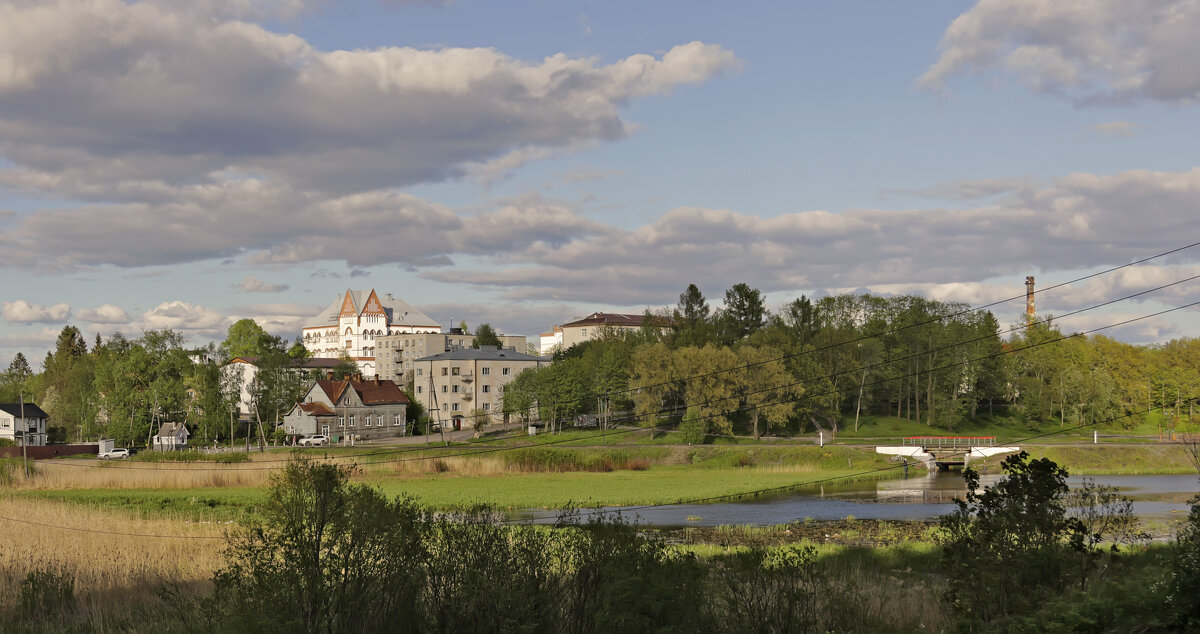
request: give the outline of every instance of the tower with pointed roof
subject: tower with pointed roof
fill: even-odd
[[[413,306],[389,293],[379,296],[375,290],[345,290],[323,311],[302,328],[302,341],[313,358],[338,358],[344,353],[354,361],[364,376],[376,375],[375,350],[375,338],[382,336],[405,333],[435,333],[441,331],[441,325]]]

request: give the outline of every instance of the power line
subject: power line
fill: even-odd
[[[720,500],[735,499],[772,493],[778,493],[802,487],[824,484],[837,481],[868,476],[904,468],[906,465],[891,465],[853,473],[790,484],[763,488],[730,494],[714,495],[667,503],[661,503],[620,507],[619,510],[607,509],[576,510],[576,516],[589,516],[615,512],[624,513],[671,506],[708,503]],[[1037,439],[1108,423],[1142,414],[1141,410],[1106,419],[1013,440],[1014,445]],[[522,520],[507,520],[501,523],[508,525],[526,523],[531,523],[529,519]],[[966,455],[966,451],[952,450],[948,455],[953,456],[961,454]],[[1165,409],[1165,407],[1152,408],[1145,410],[1147,414],[1157,409]],[[1190,397],[1183,402],[1194,402],[1196,398]]]
[[[1009,354],[1016,354],[1032,349],[1060,342],[1069,339],[1200,305],[1199,301],[1088,330],[1032,343],[1021,348],[997,351],[980,357],[963,360],[924,370],[925,373],[939,372]],[[462,452],[429,456],[360,462],[357,466],[368,466],[420,461],[453,457],[473,456],[552,445],[579,442],[588,438],[565,438],[532,444],[468,449]],[[862,386],[850,386],[843,388],[837,388],[821,393],[800,395],[794,398],[713,413],[698,418],[704,420],[795,402],[805,399],[832,395]],[[834,374],[799,381],[697,403],[690,403],[687,407],[696,407],[753,394],[776,391],[838,376]],[[124,467],[133,470],[206,471],[232,472],[237,471],[267,471],[278,467],[214,467],[171,468],[159,467]],[[325,460],[353,460],[397,453],[411,453],[414,449],[394,452],[379,452],[337,457],[326,457]],[[654,430],[674,424],[667,422],[651,426],[607,432],[611,436]],[[876,386],[920,375],[921,371],[882,379],[864,385]],[[114,465],[77,464],[64,462],[54,464],[95,468],[119,468]],[[672,413],[676,410],[661,409],[649,415],[657,417],[665,413]],[[857,372],[863,367],[846,371]],[[282,462],[273,460],[264,462]],[[1180,281],[1166,286],[1184,282]]]
[[[784,355],[780,357],[740,365],[710,372],[639,387],[607,392],[606,396],[623,394],[670,385],[678,384],[697,379],[741,370],[794,357],[806,355],[893,334],[922,325],[926,325],[966,314],[1022,297],[1016,297],[961,311],[944,316],[904,326],[880,333],[860,337],[821,348]],[[880,367],[939,351],[955,348],[990,339],[1019,330],[1021,327],[1013,327],[1005,331],[981,336],[971,340],[949,344],[939,348],[916,352],[910,355],[811,378],[796,382],[737,395],[739,397],[832,379],[854,372]],[[1043,320],[1031,322],[1031,324],[1048,323],[1055,318],[1060,319],[1132,299],[1198,279],[1200,275],[1194,275],[1176,281],[1107,301]],[[1092,278],[1172,254],[1200,245],[1200,241],[1192,244],[1147,257],[1128,264],[1115,267],[1042,289],[1044,291],[1068,285],[1075,282]],[[262,468],[194,467],[150,467],[105,465],[105,468],[122,468],[132,470],[193,471],[226,471],[265,470]],[[392,455],[422,451],[429,451],[429,447],[417,447],[358,454],[354,456],[334,457],[325,458],[331,460],[347,460],[373,456]],[[254,461],[258,463],[285,463],[290,459]],[[1138,320],[1139,318],[1086,332],[1093,332]],[[101,465],[87,464],[70,464],[69,466],[96,468]],[[472,444],[477,445],[504,439],[486,439]],[[568,403],[584,400],[590,397],[584,397],[562,401]],[[1146,316],[1150,317],[1172,312],[1177,308]],[[511,414],[517,412],[505,410],[502,414]],[[844,390],[836,390],[831,393],[837,393]],[[739,410],[731,410],[731,414]],[[721,400],[728,400],[731,396]]]

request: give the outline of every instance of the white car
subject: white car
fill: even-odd
[[[123,448],[117,448],[106,452],[100,453],[98,457],[102,460],[117,459],[127,459],[130,455],[129,449]]]
[[[304,438],[299,441],[299,446],[323,446],[328,444],[328,437],[324,435],[316,435]]]

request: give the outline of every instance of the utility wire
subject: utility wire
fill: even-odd
[[[875,468],[854,473],[828,477],[785,485],[763,488],[742,492],[701,497],[667,503],[662,503],[628,506],[622,507],[618,510],[608,509],[593,509],[585,510],[575,509],[576,513],[575,517],[601,515],[608,513],[616,513],[621,514],[664,507],[708,503],[723,500],[736,499],[752,496],[789,491],[797,488],[818,485],[853,478],[859,478],[901,469],[905,466],[901,464]],[[1022,444],[1037,439],[1117,421],[1144,413],[1141,410],[1110,418],[1013,440],[1013,444]],[[515,519],[500,522],[507,525],[532,523],[531,519]],[[965,455],[967,451],[953,450],[945,454],[950,456]],[[1157,409],[1166,410],[1165,406],[1156,408],[1152,407],[1145,410],[1147,414]],[[1182,402],[1196,402],[1196,397],[1190,397]]]
[[[873,363],[819,376],[747,392],[741,392],[709,401],[687,404],[687,407],[698,407],[733,399],[836,379],[841,376],[879,368],[938,352],[992,339],[1022,329],[1018,326],[1000,332],[917,352],[904,356]],[[1188,308],[1197,305],[1192,303],[1081,332],[1043,341],[1013,350],[1006,350],[926,370],[847,387],[816,394],[804,394],[794,400],[810,399],[838,394],[847,390],[879,385],[894,381],[961,366],[1088,334]],[[84,463],[57,462],[53,464],[77,467],[175,471],[254,471],[271,469],[277,467],[177,467],[100,465]],[[1149,289],[1073,311],[1062,315],[1032,322],[1028,325],[1049,323],[1053,320],[1080,314],[1199,279],[1200,275],[1195,275]],[[402,454],[441,448],[417,447],[324,458],[328,460],[355,460],[378,456]],[[721,416],[768,407],[795,401],[781,401],[719,413],[705,417]],[[411,460],[424,460],[476,453],[492,453],[488,449],[444,456],[423,456]],[[502,450],[526,448],[556,443],[543,442],[517,446],[504,446]],[[657,417],[665,413],[676,413],[676,408],[660,410],[647,415]],[[506,439],[498,438],[471,443],[472,447]],[[287,463],[289,459],[260,460],[255,463]],[[410,460],[364,462],[364,465],[411,461]],[[593,436],[618,435],[621,431],[607,431]],[[681,379],[658,384],[672,385],[691,379]],[[588,438],[574,438],[563,442],[579,442]],[[636,420],[637,415],[616,421]]]
[[[922,372],[938,372],[1009,354],[1017,354],[1027,350],[1060,342],[1069,339],[1200,305],[1200,301],[1102,326],[1091,330],[1044,340],[1014,350],[1005,350],[928,369]],[[568,443],[577,443],[589,438],[563,438],[563,439],[523,445],[476,448],[468,448],[460,452],[398,459],[357,462],[357,466],[368,466],[412,462],[453,457],[475,456],[501,452]],[[848,386],[814,394],[803,394],[793,398],[708,414],[697,419],[704,420],[796,402],[806,399],[832,395],[862,387],[858,386]],[[208,471],[263,471],[278,468],[273,466],[261,467],[214,467],[167,468],[163,467],[133,467],[132,470]],[[807,383],[825,378],[819,377],[764,389],[755,392],[728,396],[699,403],[691,403],[688,407],[696,407],[734,398],[742,398],[748,394],[774,391]],[[669,421],[651,426],[605,432],[610,436],[614,436],[656,430],[660,427],[671,426],[673,422]],[[864,385],[876,386],[921,375],[919,372],[880,379]],[[323,460],[357,460],[361,458],[384,455],[384,451],[370,454],[359,454],[352,456],[327,457]],[[115,466],[63,462],[54,464],[93,468],[119,468]],[[661,409],[649,415],[657,417],[665,413],[673,413],[677,410]],[[633,416],[634,420],[641,417]]]

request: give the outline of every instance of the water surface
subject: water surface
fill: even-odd
[[[965,497],[965,484],[960,472],[940,472],[899,479],[854,482],[797,489],[791,493],[767,495],[732,502],[651,507],[605,507],[605,511],[620,511],[624,517],[655,527],[742,525],[773,525],[805,520],[840,520],[850,516],[860,519],[901,520],[932,520],[954,509],[953,499]],[[1102,485],[1117,487],[1121,494],[1133,500],[1133,513],[1145,519],[1183,518],[1188,514],[1188,499],[1200,492],[1200,480],[1194,475],[1131,475],[1072,477],[1067,480],[1074,487],[1088,479]],[[542,523],[555,522],[557,511],[528,510],[513,514],[513,518]],[[984,486],[997,482],[999,475],[981,475]]]

